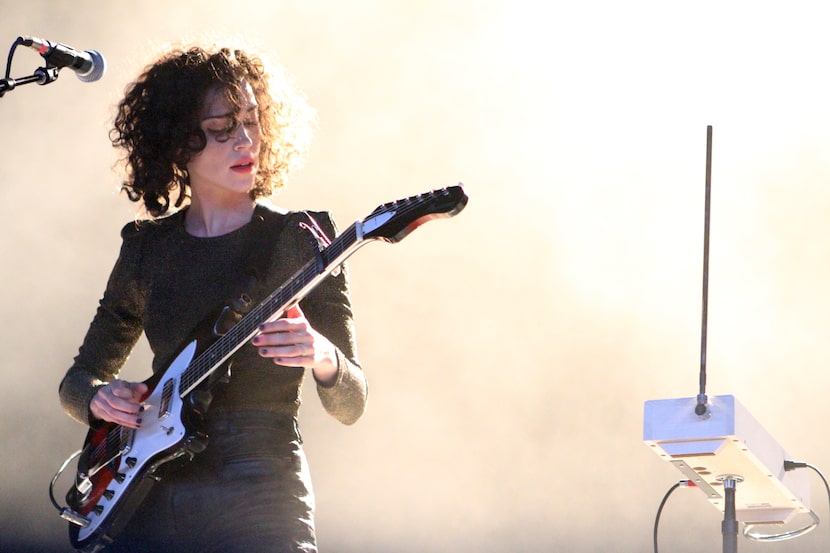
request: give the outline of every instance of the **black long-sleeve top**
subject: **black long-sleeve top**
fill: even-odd
[[[87,425],[90,421],[89,404],[98,388],[116,377],[143,331],[154,354],[153,371],[164,370],[193,335],[194,330],[222,305],[244,292],[258,302],[289,279],[314,256],[314,241],[302,224],[308,225],[308,212],[282,213],[268,203],[258,203],[251,223],[223,236],[202,238],[189,235],[184,228],[184,210],[155,221],[130,222],[122,229],[122,247],[98,308],[81,347],[59,388],[63,409],[73,418]],[[299,304],[312,326],[337,346],[338,378],[331,387],[317,383],[317,392],[326,410],[343,423],[352,424],[363,414],[367,398],[367,383],[357,358],[346,268],[326,278]],[[254,347],[246,343],[233,355],[230,382],[217,388],[211,409],[272,411],[297,416],[304,369],[279,366],[259,355]],[[337,232],[328,212],[311,213],[330,238]],[[266,258],[267,270],[249,271],[251,264],[261,263]],[[245,275],[255,271],[261,277],[252,282]]]

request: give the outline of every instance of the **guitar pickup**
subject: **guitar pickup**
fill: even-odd
[[[174,389],[174,379],[169,379],[164,383],[159,408],[158,418],[163,419],[170,415],[170,407],[172,396]]]

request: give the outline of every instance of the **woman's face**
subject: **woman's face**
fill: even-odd
[[[256,98],[250,85],[246,82],[242,88],[242,99],[241,106],[237,113],[221,89],[214,89],[208,93],[201,111],[200,126],[206,138],[206,147],[191,159],[187,164],[193,194],[203,196],[208,194],[218,199],[227,196],[247,195],[254,185],[258,164],[258,156],[260,141],[259,115]]]

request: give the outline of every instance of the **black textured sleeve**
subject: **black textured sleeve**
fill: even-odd
[[[144,232],[137,230],[135,223],[129,223],[122,231],[122,245],[117,259],[109,278],[95,315],[72,366],[68,370],[60,385],[59,394],[62,407],[69,416],[84,424],[90,424],[89,404],[97,389],[116,377],[140,336],[142,331],[142,317],[144,294],[141,284],[140,272],[143,238]]]
[[[317,381],[317,391],[323,405],[327,412],[344,424],[352,424],[357,421],[365,410],[368,394],[368,385],[363,371],[358,359],[353,315],[349,291],[349,276],[348,267],[344,264],[333,274],[327,277],[301,302],[301,306],[312,327],[325,336],[337,347],[338,365],[337,378],[331,386],[325,386]],[[327,236],[333,239],[337,234],[337,228],[329,213],[323,212],[310,212]],[[303,237],[297,247],[302,247],[303,239],[308,252],[314,243],[307,237]]]

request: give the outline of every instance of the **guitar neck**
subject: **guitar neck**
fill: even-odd
[[[329,244],[325,239],[311,230],[312,235],[320,241],[320,249],[312,259],[284,284],[248,313],[226,333],[195,358],[182,373],[179,392],[181,398],[189,393],[255,335],[260,325],[279,316],[302,299],[327,276],[334,271],[351,255],[370,240],[380,240],[393,243],[401,240],[419,226],[427,221],[437,218],[452,217],[461,211],[467,203],[467,197],[460,185],[425,193],[378,206],[368,217],[353,224]]]
[[[261,324],[277,318],[289,308],[301,300],[325,278],[334,271],[350,256],[370,240],[363,237],[361,223],[353,224],[323,249],[291,278],[250,311],[227,332],[196,357],[182,374],[179,392],[181,398],[188,394],[241,347],[252,339]]]

